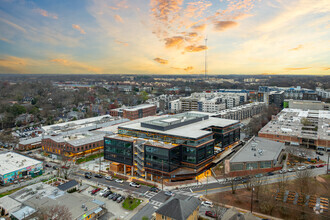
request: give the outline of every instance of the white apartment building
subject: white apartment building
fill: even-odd
[[[182,108],[182,104],[180,99],[175,99],[177,100],[170,101],[169,104],[169,109],[171,113],[176,113],[181,112]]]
[[[323,89],[319,87],[316,88],[316,93],[323,98],[330,98],[330,89]]]

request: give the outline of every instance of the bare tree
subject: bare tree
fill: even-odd
[[[309,193],[312,179],[311,177],[313,176],[313,171],[311,170],[301,170],[296,172],[296,176],[295,183],[298,189],[300,194],[305,194]]]
[[[260,192],[262,189],[262,185],[266,183],[267,181],[267,179],[263,179],[254,177],[254,178],[251,179],[253,188],[255,193],[256,198],[257,202],[259,200],[259,196]]]
[[[216,219],[220,220],[223,215],[226,211],[226,208],[224,208],[220,206],[215,205],[212,209],[212,212],[215,214],[216,218]]]
[[[278,189],[281,191],[284,191],[286,187],[288,184],[288,177],[284,174],[286,173],[281,173],[283,174],[280,174],[277,184],[278,185]]]
[[[72,215],[70,211],[66,206],[60,205],[53,205],[55,206],[50,206],[39,209],[39,217],[41,217],[41,219],[45,219],[62,220],[70,220],[72,219]]]
[[[59,168],[59,175],[64,178],[67,179],[69,176],[74,170],[75,166],[72,160],[72,158],[66,157],[62,157],[61,164],[63,166]]]
[[[262,190],[260,190],[260,199],[261,201],[259,207],[262,212],[269,215],[272,215],[273,210],[276,208],[277,201],[275,199],[275,195],[274,191],[270,185],[264,185],[260,188],[262,188]]]

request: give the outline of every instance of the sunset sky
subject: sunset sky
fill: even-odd
[[[61,73],[130,74],[204,74],[204,56],[206,48],[208,55],[208,74],[311,74],[330,75],[330,0],[324,0],[166,0],[19,0],[0,0],[0,73]],[[208,40],[206,47],[204,40],[206,36]]]

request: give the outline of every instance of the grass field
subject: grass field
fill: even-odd
[[[124,206],[122,207],[128,210],[134,210],[141,202],[141,200],[134,198],[130,199],[132,198],[126,198],[124,201],[122,206]]]

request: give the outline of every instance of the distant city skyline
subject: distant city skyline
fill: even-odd
[[[219,74],[243,74],[330,75],[330,0],[312,0],[216,0],[212,1],[202,0],[108,0],[73,0],[67,1],[33,0],[0,0],[0,73],[44,74],[204,74],[204,51],[208,52],[208,75]],[[208,39],[206,48],[203,40]]]

